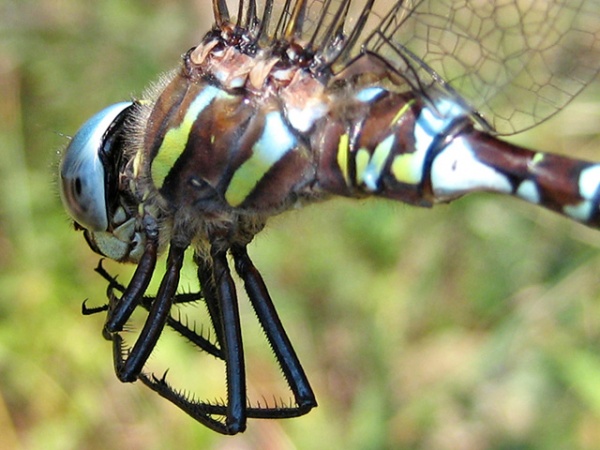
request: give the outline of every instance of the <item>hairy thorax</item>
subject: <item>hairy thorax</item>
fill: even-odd
[[[179,228],[187,230],[186,240],[197,234],[205,236],[208,228],[236,229],[229,234],[251,235],[260,230],[268,217],[309,201],[317,200],[323,194],[314,189],[317,163],[309,138],[316,125],[326,119],[332,100],[323,81],[298,65],[290,63],[287,54],[276,56],[267,51],[257,50],[252,56],[216,39],[206,41],[186,54],[179,69],[164,77],[141,101],[138,122],[132,126],[137,136],[129,170],[141,202],[161,211],[162,220],[170,222],[175,232]]]

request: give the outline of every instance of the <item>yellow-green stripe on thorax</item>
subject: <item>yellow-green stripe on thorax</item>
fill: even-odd
[[[154,159],[151,164],[151,174],[154,185],[160,188],[168,174],[185,149],[193,126],[198,117],[207,106],[216,98],[224,98],[230,95],[214,86],[213,86],[207,85],[190,104],[179,126],[169,129],[166,133]]]
[[[234,173],[225,193],[226,201],[232,206],[239,206],[252,192],[258,183],[278,160],[297,145],[296,139],[285,123],[279,111],[273,111],[266,114],[264,127],[259,138],[252,147],[252,154]]]

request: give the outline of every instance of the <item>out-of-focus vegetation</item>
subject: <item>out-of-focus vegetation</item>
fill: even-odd
[[[178,64],[180,54],[197,42],[209,25],[212,13],[205,3],[182,0],[97,2],[2,0],[0,10],[0,449],[160,449],[165,448],[262,449],[399,448],[414,449],[496,449],[599,448],[600,438],[600,234],[562,218],[511,199],[482,195],[431,210],[419,210],[391,203],[338,201],[314,206],[276,218],[249,249],[261,269],[317,395],[320,406],[304,418],[281,421],[250,420],[246,434],[231,438],[214,434],[138,383],[124,386],[114,377],[110,344],[101,337],[102,316],[82,317],[79,304],[87,297],[94,306],[104,302],[106,283],[92,271],[97,260],[61,210],[54,179],[59,150],[85,119],[106,105],[139,93],[157,74]],[[532,147],[600,161],[600,103],[593,87],[554,119],[517,139]],[[222,397],[222,368],[175,336],[165,336],[152,362],[165,359],[179,381],[199,384],[203,397]],[[275,394],[288,399],[253,315],[242,298],[249,391],[255,400]],[[185,273],[183,288],[194,289],[192,269]],[[112,263],[106,266],[126,281],[128,273]]]

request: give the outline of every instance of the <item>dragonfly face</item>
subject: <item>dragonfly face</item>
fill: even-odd
[[[522,14],[529,27],[515,21],[521,7],[487,9],[484,3],[397,1],[385,17],[374,9],[373,1],[310,2],[298,0],[277,5],[267,0],[260,14],[255,1],[240,2],[240,18],[232,22],[225,1],[214,2],[215,26],[198,46],[186,53],[178,70],[171,72],[143,99],[111,106],[92,118],[74,137],[61,163],[61,197],[66,208],[94,251],[117,261],[137,263],[137,270],[127,287],[120,285],[100,267],[96,269],[110,282],[108,305],[83,312],[108,311],[103,335],[113,343],[117,376],[128,383],[137,379],[210,428],[230,435],[244,430],[247,418],[287,418],[304,414],[317,405],[311,387],[279,319],[264,282],[245,249],[271,215],[336,195],[355,198],[376,196],[428,207],[480,190],[511,195],[593,227],[600,227],[600,165],[522,148],[500,141],[494,134],[515,132],[519,117],[527,116],[524,127],[533,126],[557,111],[592,79],[598,68],[579,71],[558,69],[549,79],[529,66],[537,61],[558,60],[568,52],[563,43],[585,35],[586,49],[600,48],[600,26],[581,18],[600,13],[593,1],[574,5],[540,1],[533,13]],[[222,404],[194,400],[169,385],[167,379],[144,373],[145,364],[166,325],[202,350],[224,361],[228,396]],[[231,258],[294,398],[292,406],[247,403],[244,357],[236,293],[227,258]],[[203,297],[215,338],[212,342],[169,315],[173,304],[199,300],[176,294],[185,251],[192,248]],[[537,37],[539,23],[564,37],[547,46],[532,47],[539,39],[514,40],[524,48],[499,55],[489,55],[486,48],[497,48],[515,32]],[[136,307],[149,309],[149,316],[134,347],[126,347],[120,334]],[[159,254],[168,247],[167,269],[155,298],[145,296]],[[529,78],[515,80],[513,97],[497,90],[495,83],[507,90],[504,67]],[[481,116],[463,96],[473,89],[480,95],[483,113],[496,113],[495,121]],[[508,114],[498,106],[498,97],[528,104]],[[560,95],[554,103],[547,100],[544,82]],[[422,47],[421,36],[439,40],[438,45]],[[445,50],[448,36],[455,38],[454,54]],[[358,5],[358,20],[350,20],[348,13]],[[365,31],[367,22],[377,21],[375,32]],[[561,14],[566,9],[572,22],[564,25]],[[443,80],[444,69],[453,79],[452,86]],[[571,91],[564,89],[574,79],[580,83]],[[456,67],[465,69],[464,76],[455,77]],[[441,20],[449,34],[439,34]],[[481,39],[481,52],[472,51]]]
[[[116,190],[118,186],[118,165],[121,158],[121,136],[126,118],[134,104],[130,102],[123,102],[108,107],[93,116],[75,135],[66,150],[60,165],[60,195],[64,206],[75,222],[77,227],[83,229],[85,238],[92,249],[102,255],[118,261],[138,263],[144,244],[144,234],[139,232],[139,225],[135,215],[134,205],[128,205]]]

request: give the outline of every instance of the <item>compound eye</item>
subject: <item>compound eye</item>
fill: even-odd
[[[109,106],[92,117],[81,127],[72,139],[63,156],[60,166],[60,179],[59,186],[61,199],[66,210],[73,219],[84,228],[95,231],[107,231],[109,222],[106,199],[105,173],[107,169],[100,158],[100,154],[104,147],[107,131],[122,112],[133,104],[129,102],[123,102]]]

